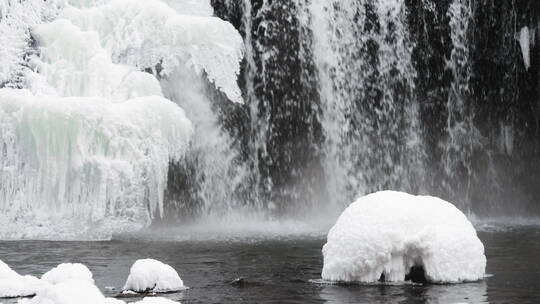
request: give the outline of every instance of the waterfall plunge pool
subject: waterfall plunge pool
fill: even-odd
[[[0,242],[0,258],[20,274],[40,275],[62,262],[78,262],[86,264],[93,273],[97,285],[106,296],[114,296],[122,288],[132,263],[139,258],[151,257],[169,264],[177,270],[185,283],[190,289],[179,293],[165,294],[166,297],[186,303],[537,303],[540,298],[540,226],[499,226],[491,224],[481,226],[478,234],[485,246],[488,276],[484,281],[461,284],[433,285],[394,284],[390,285],[331,285],[314,283],[319,278],[322,267],[321,249],[326,240],[322,233],[308,232],[279,237],[280,233],[260,235],[255,237],[189,239],[185,238],[173,240],[153,239],[150,232],[140,238],[119,236],[115,240],[98,242],[4,241]],[[236,278],[243,278],[243,284],[230,284]],[[15,303],[18,301],[2,299],[3,303]],[[135,298],[127,301],[139,300]]]

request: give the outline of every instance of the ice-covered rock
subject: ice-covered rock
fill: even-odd
[[[425,196],[416,196],[400,192],[382,191],[359,198],[344,211],[329,232],[327,242],[323,247],[324,263],[322,274],[324,280],[343,282],[376,282],[382,278],[386,281],[404,281],[413,269],[416,274],[423,275],[428,282],[452,282],[475,281],[483,278],[485,274],[486,261],[483,244],[479,239],[474,228],[465,215],[452,204],[435,197]]]
[[[63,263],[61,264],[42,275],[41,280],[51,284],[56,284],[67,281],[72,280],[88,281],[90,284],[94,284],[93,276],[91,272],[85,265],[78,263]]]
[[[20,275],[9,267],[9,266],[0,260],[0,298],[7,298],[29,296],[36,294],[36,292],[44,288],[45,284],[35,277],[30,275]]]
[[[130,269],[130,273],[123,288],[125,291],[146,292],[152,291],[153,292],[164,292],[177,291],[186,289],[181,278],[179,276],[177,272],[170,266],[154,259],[140,259],[135,262]]]

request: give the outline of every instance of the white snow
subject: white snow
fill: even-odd
[[[168,299],[160,297],[147,297],[142,300],[134,303],[135,304],[171,304],[180,303],[169,299]]]
[[[530,37],[529,28],[526,26],[521,28],[519,36],[519,41],[522,53],[524,64],[527,71],[530,67],[531,63],[530,58]]]
[[[425,196],[416,196],[400,192],[382,191],[359,198],[344,211],[329,232],[327,242],[323,248],[324,264],[322,274],[323,280],[346,282],[377,282],[383,273],[386,281],[403,281],[412,266],[420,266],[424,268],[426,279],[431,282],[452,282],[475,281],[483,278],[485,274],[486,260],[484,253],[484,246],[477,236],[474,228],[465,215],[452,204],[435,197]]]
[[[164,292],[177,291],[186,289],[181,278],[179,276],[177,272],[170,266],[154,259],[140,259],[133,264],[126,282],[123,288],[125,291],[146,292],[144,291]]]
[[[86,281],[91,284],[95,284],[90,270],[84,265],[79,263],[63,263],[61,264],[42,275],[41,280],[51,284],[58,284],[65,281],[75,280]]]
[[[0,298],[20,297],[25,296],[30,296],[36,294],[37,291],[43,288],[45,284],[35,277],[30,275],[20,275],[9,267],[9,266],[0,260]]]
[[[107,303],[104,296],[95,285],[85,280],[68,280],[54,285],[50,285],[46,288],[44,288],[37,292],[35,297],[31,299],[23,299],[19,301],[19,304],[103,304]]]
[[[43,275],[41,280],[32,276],[21,276],[14,271],[6,264],[0,260],[0,298],[11,298],[31,296],[35,295],[32,299],[25,298],[19,299],[18,304],[126,304],[121,300],[113,298],[106,298],[94,284],[90,270],[84,264],[75,264],[67,263],[61,264],[47,272]],[[148,304],[169,304],[180,303],[164,298],[154,297],[143,299],[133,303]]]

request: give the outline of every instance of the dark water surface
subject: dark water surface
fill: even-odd
[[[190,290],[165,296],[186,303],[540,303],[540,228],[529,227],[483,232],[479,232],[479,236],[484,243],[488,260],[487,271],[491,276],[480,282],[450,285],[392,285],[354,286],[324,285],[312,283],[311,280],[320,278],[322,263],[321,248],[325,241],[324,237],[264,238],[222,241],[190,241],[170,242],[164,241],[122,240],[103,242],[68,242],[22,241],[0,242],[0,258],[21,274],[40,275],[61,262],[80,262],[86,264],[93,273],[97,284],[108,297],[114,295],[115,291],[110,291],[110,285],[120,289],[127,278],[130,266],[136,259],[150,257],[174,266]],[[229,283],[240,276],[246,280],[242,286],[234,286]]]

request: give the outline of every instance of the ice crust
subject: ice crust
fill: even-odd
[[[144,292],[150,291],[157,292],[166,292],[182,290],[186,288],[178,274],[172,267],[159,261],[152,259],[139,259],[132,266],[128,277],[123,289],[127,291]]]
[[[386,281],[395,282],[404,281],[412,266],[423,267],[426,279],[434,283],[454,283],[480,280],[485,276],[486,259],[483,245],[477,236],[475,229],[463,213],[452,204],[435,197],[425,196],[416,196],[400,192],[382,191],[359,198],[344,211],[329,232],[327,242],[323,248],[324,263],[322,274],[324,280],[343,282],[377,282],[383,273]]]

